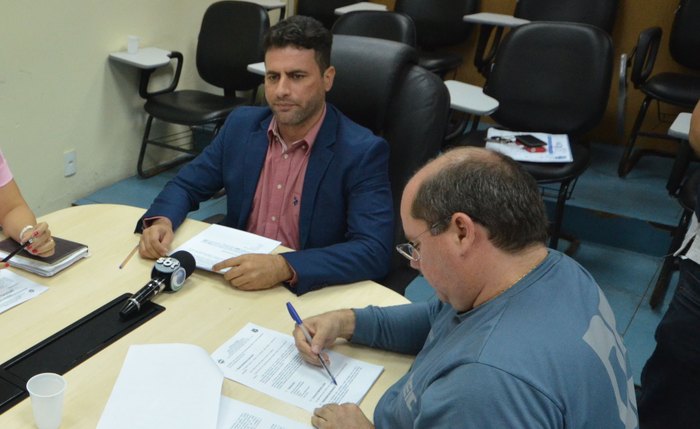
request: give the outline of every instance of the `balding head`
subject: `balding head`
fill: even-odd
[[[486,228],[493,245],[505,251],[515,252],[536,243],[544,243],[547,238],[547,221],[543,202],[536,182],[518,163],[500,154],[480,148],[459,148],[447,152],[427,164],[408,182],[403,195],[401,210],[416,219],[423,220],[429,225],[437,225],[434,234],[444,230],[452,214],[459,212],[467,214],[476,222]]]

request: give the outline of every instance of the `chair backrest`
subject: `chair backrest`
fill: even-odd
[[[332,90],[328,94],[327,99],[355,122],[365,126],[386,139],[390,147],[390,161],[389,174],[392,188],[396,221],[396,242],[404,240],[398,208],[403,189],[408,180],[417,169],[439,153],[445,133],[449,111],[449,94],[443,82],[434,74],[417,65],[417,56],[415,49],[402,43],[373,38],[337,35],[334,39],[332,51],[332,63],[337,70]]]
[[[479,7],[479,0],[395,0],[395,11],[403,13],[411,17],[416,25],[417,46],[426,49],[433,49],[458,44],[468,39],[473,25],[463,21],[463,15],[475,13]]]
[[[416,43],[416,32],[415,25],[409,16],[398,12],[374,11],[355,11],[340,16],[332,27],[333,34],[363,36],[395,41],[407,44],[414,47]]]
[[[613,62],[613,51],[610,36],[598,27],[582,24],[551,22],[535,22],[515,28],[505,38],[498,50],[493,67],[483,91],[499,101],[499,109],[491,116],[501,125],[515,130],[570,134],[577,135],[588,131],[597,125],[605,111],[610,90]]]
[[[198,38],[196,58],[197,69],[202,79],[210,84],[224,89],[226,94],[230,94],[238,90],[249,90],[255,88],[262,82],[262,78],[247,71],[247,64],[263,61],[264,57],[263,46],[263,37],[269,26],[269,18],[265,8],[255,3],[240,1],[220,1],[209,6],[204,15]]]
[[[698,25],[700,25],[700,0],[681,0],[675,14],[673,23],[670,34],[669,47],[672,58],[680,64],[686,67],[694,69],[700,69],[700,31],[698,31]]]
[[[514,14],[514,16],[532,21],[562,21],[588,24],[596,26],[611,34],[617,12],[619,0],[518,0]]]
[[[326,28],[331,29],[335,21],[339,17],[334,13],[335,9],[341,7],[356,3],[359,1],[357,0],[297,0],[297,6],[296,13],[299,15],[309,16],[314,18],[321,22]]]

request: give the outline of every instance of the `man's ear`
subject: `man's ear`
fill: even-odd
[[[451,221],[455,226],[457,230],[458,238],[460,241],[465,240],[472,242],[475,238],[475,224],[471,217],[464,213],[459,212],[454,214]]]
[[[336,71],[336,70],[333,66],[329,66],[325,71],[323,74],[324,85],[325,89],[326,92],[330,91],[332,87]]]

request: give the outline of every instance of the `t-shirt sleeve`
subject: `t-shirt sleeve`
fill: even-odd
[[[11,171],[7,162],[4,156],[0,150],[0,187],[5,185],[10,182],[13,178]]]
[[[415,421],[414,428],[446,429],[455,427],[480,429],[523,428],[564,429],[564,418],[561,409],[556,406],[555,402],[538,390],[520,379],[500,369],[478,363],[473,363],[460,366],[431,383],[425,390],[415,406],[419,407],[418,417]]]

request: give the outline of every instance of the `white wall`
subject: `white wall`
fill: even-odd
[[[143,102],[138,95],[138,71],[127,65],[107,60],[109,53],[126,49],[126,35],[140,35],[143,46],[153,46],[183,52],[185,59],[180,88],[207,88],[197,75],[194,60],[196,38],[203,13],[212,0],[51,0],[13,1],[3,1],[0,17],[0,147],[8,160],[24,196],[36,213],[40,215],[62,208],[102,187],[135,174],[138,151],[145,121]],[[71,149],[77,150],[77,174],[68,178],[63,176],[63,153]]]

